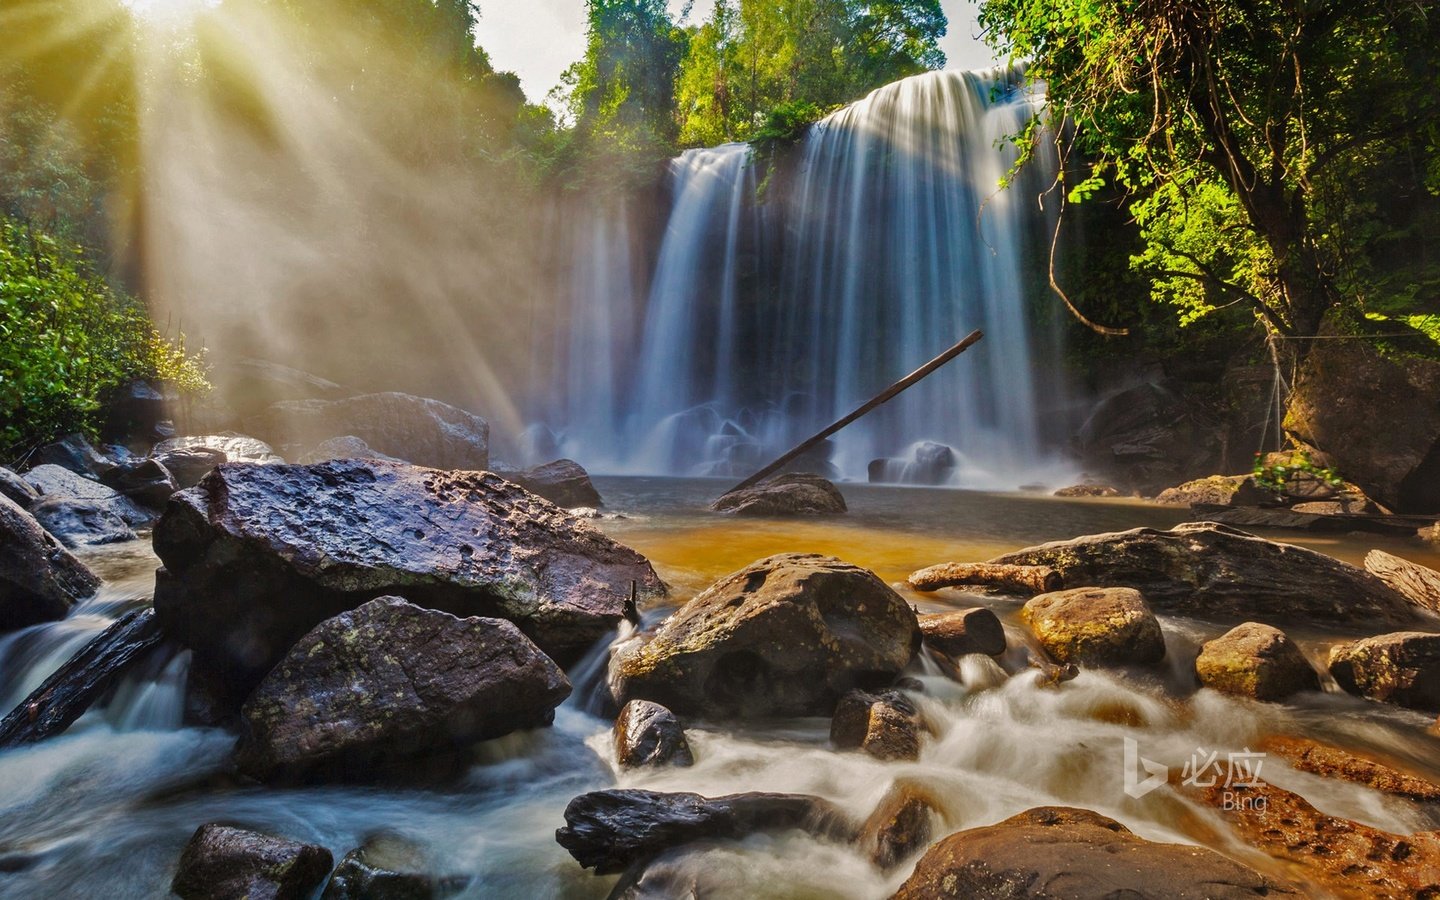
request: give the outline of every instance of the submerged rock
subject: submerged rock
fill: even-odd
[[[1061,573],[1065,584],[1138,589],[1152,606],[1162,612],[1216,620],[1276,622],[1301,621],[1328,624],[1414,623],[1420,613],[1410,602],[1368,572],[1312,550],[1273,542],[1219,524],[1183,524],[1169,531],[1142,528],[1124,532],[1089,536],[1029,548],[997,558],[995,563],[1050,566]]]
[[[136,533],[114,512],[112,506],[96,501],[62,497],[46,496],[32,505],[30,512],[46,530],[68,548],[75,549],[119,543],[138,539]]]
[[[566,825],[556,831],[556,840],[583,866],[601,875],[621,872],[664,851],[699,841],[738,840],[755,833],[804,830],[821,837],[850,838],[856,830],[833,805],[816,797],[791,794],[749,793],[710,798],[691,793],[662,793],[640,790],[607,790],[584,794],[570,801],[564,813]]]
[[[535,494],[565,509],[573,509],[585,507],[597,508],[603,505],[601,496],[594,486],[587,471],[573,460],[561,459],[522,471],[500,471],[501,476],[520,485]]]
[[[1282,758],[1294,768],[1324,777],[1333,778],[1363,785],[1377,791],[1424,803],[1440,803],[1440,785],[1346,750],[1298,737],[1272,737],[1263,741],[1257,749]]]
[[[862,851],[878,868],[889,871],[930,844],[937,825],[942,818],[939,806],[923,786],[912,783],[901,783],[891,790],[862,827],[859,842]]]
[[[1106,666],[1147,665],[1157,663],[1165,657],[1164,637],[1158,621],[1140,593],[1130,588],[1082,588],[1036,596],[1026,603],[1020,616],[1031,629],[1046,652],[1059,663]]]
[[[265,898],[269,900],[305,900],[319,887],[332,867],[333,856],[324,848],[220,824],[206,824],[196,830],[182,854],[170,889],[184,900],[234,900],[238,898]]]
[[[907,458],[885,458],[872,460],[869,464],[867,474],[869,483],[905,484],[925,486],[937,486],[951,483],[960,469],[961,457],[951,446],[931,441],[925,441],[914,446]]]
[[[649,640],[618,653],[612,664],[612,684],[618,700],[646,699],[661,703],[683,715],[719,719],[832,714],[838,699],[853,688],[882,687],[892,682],[911,660],[921,639],[914,611],[891,589],[868,570],[820,555],[788,554],[766,558],[717,582],[666,620]]]
[[[63,619],[74,604],[95,594],[100,585],[100,579],[46,531],[35,518],[7,497],[0,496],[0,633],[45,622]]]
[[[40,496],[39,492],[20,476],[8,468],[0,467],[0,496],[7,498],[23,509],[28,509]]]
[[[146,526],[154,520],[153,514],[111,488],[99,482],[79,475],[55,465],[45,464],[29,470],[23,477],[35,489],[42,499],[59,499],[85,501],[102,507],[112,516],[133,527]]]
[[[926,726],[915,705],[903,692],[896,690],[873,693],[856,690],[848,693],[838,702],[831,723],[830,738],[833,745],[840,750],[859,750],[881,760],[915,760],[919,758],[921,738]]]
[[[614,743],[617,760],[622,768],[672,765],[686,767],[693,765],[694,760],[682,723],[671,711],[658,704],[642,700],[632,700],[623,707],[614,725]]]
[[[1401,632],[1378,636],[1334,647],[1329,657],[1329,671],[1341,688],[1352,694],[1420,710],[1440,711],[1440,633]]]
[[[414,843],[396,834],[382,833],[368,837],[362,845],[346,854],[332,873],[320,900],[432,900],[453,895],[463,889],[465,880],[456,878],[440,879],[431,874],[432,866],[423,849]]]
[[[712,510],[739,516],[796,516],[837,515],[846,513],[848,508],[842,495],[833,483],[819,475],[796,473],[777,475],[745,490],[733,491],[721,497],[712,504]]]
[[[332,400],[315,399],[278,402],[253,420],[253,429],[278,445],[313,446],[338,435],[354,436],[382,454],[428,467],[479,471],[489,468],[489,426],[483,418],[440,401],[396,392],[385,392]]]
[[[377,599],[326,621],[305,635],[263,680],[241,709],[245,728],[237,759],[240,770],[260,780],[371,780],[393,773],[401,763],[433,753],[460,750],[475,742],[552,723],[554,708],[571,693],[564,673],[509,621],[479,618],[459,619],[447,613],[419,608],[397,597]]]
[[[952,834],[929,849],[892,900],[934,900],[938,898],[992,898],[1050,900],[1163,900],[1208,900],[1301,895],[1255,871],[1210,850],[1192,846],[1151,842],[1137,837],[1117,821],[1087,810],[1042,806],[993,825]]]
[[[1204,644],[1194,666],[1202,685],[1219,691],[1246,696],[1265,701],[1279,701],[1302,691],[1318,691],[1320,687],[1318,675],[1301,650],[1279,629],[1259,623],[1243,623],[1218,638]]]
[[[474,472],[447,472],[373,460],[343,460],[308,466],[223,465],[195,488],[175,495],[155,530],[155,550],[165,565],[157,579],[155,606],[165,631],[195,651],[196,666],[212,668],[241,698],[311,627],[378,596],[400,595],[419,605],[453,613],[509,619],[563,666],[576,660],[621,620],[634,585],[641,600],[664,594],[664,586],[645,558],[496,475]]]
[[[1005,652],[1007,644],[1004,629],[997,616],[989,609],[978,607],[935,614],[923,614],[918,617],[919,626],[924,636],[924,643],[932,649],[954,657],[976,653],[993,656]]]

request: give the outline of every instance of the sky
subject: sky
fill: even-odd
[[[540,102],[558,82],[562,71],[584,54],[584,0],[480,0],[481,16],[477,30],[480,45],[487,51],[496,69],[518,73],[527,97],[533,102]],[[992,51],[977,37],[979,29],[975,22],[977,3],[973,0],[941,0],[950,23],[949,32],[940,45],[948,56],[948,68],[971,69],[991,66],[995,62]],[[711,0],[695,0],[691,21],[702,21],[709,11]],[[672,10],[678,15],[684,0],[670,0]]]

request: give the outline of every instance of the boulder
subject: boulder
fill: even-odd
[[[327,849],[220,824],[206,824],[196,831],[182,853],[170,890],[184,900],[234,900],[238,898],[266,898],[270,900],[306,900],[321,884],[331,869],[333,857]]]
[[[1402,596],[1367,572],[1312,550],[1274,542],[1221,525],[1194,522],[1165,531],[1143,528],[1124,532],[1083,537],[1030,548],[997,558],[995,563],[1050,566],[1061,573],[1065,584],[1138,589],[1153,607],[1161,612],[1221,621],[1304,622],[1334,625],[1414,623],[1420,612]]]
[[[686,767],[693,765],[694,759],[681,722],[671,711],[658,704],[642,700],[632,700],[623,707],[614,725],[614,744],[617,760],[622,768],[672,765]]]
[[[463,890],[464,879],[440,879],[431,874],[432,865],[422,847],[396,834],[380,833],[368,837],[361,846],[347,853],[335,868],[321,896],[321,900],[432,900]]]
[[[942,818],[938,804],[923,786],[911,783],[903,783],[895,786],[861,827],[860,847],[873,864],[883,870],[891,870],[929,845]]]
[[[1245,866],[1206,848],[1144,841],[1114,820],[1084,809],[1045,807],[1029,810],[997,824],[958,832],[931,846],[892,900],[935,900],[939,898],[977,898],[1093,900],[1201,900],[1302,895]]]
[[[535,494],[565,509],[571,509],[584,507],[597,508],[603,505],[602,499],[584,468],[574,461],[567,459],[561,459],[522,471],[497,471],[504,477],[520,485]]]
[[[910,662],[921,641],[915,612],[871,571],[820,555],[787,554],[766,558],[721,580],[669,617],[649,639],[617,652],[611,667],[612,687],[619,702],[645,698],[662,704],[683,715],[719,719],[832,714],[837,700],[850,689],[887,686]]]
[[[831,723],[830,738],[833,745],[840,750],[859,750],[881,760],[918,760],[920,753],[921,735],[927,728],[914,703],[900,690],[889,690],[877,693],[856,690],[847,693],[837,704]]]
[[[1113,486],[1101,484],[1079,484],[1061,488],[1053,492],[1053,496],[1061,498],[1112,498],[1124,496],[1123,492]]]
[[[603,790],[582,795],[569,802],[564,814],[566,825],[556,831],[556,840],[583,866],[601,875],[617,873],[649,860],[664,851],[699,841],[738,840],[755,833],[804,830],[821,837],[851,837],[856,829],[831,804],[816,797],[790,794],[749,793],[710,798],[691,793],[662,793],[640,790]]]
[[[114,467],[115,462],[101,454],[81,434],[72,434],[58,441],[41,447],[32,454],[28,461],[32,469],[43,466],[50,465],[87,478],[97,479]]]
[[[1304,359],[1294,384],[1284,426],[1298,442],[1317,451],[1346,477],[1384,505],[1402,513],[1440,511],[1440,363],[1419,357],[1385,357],[1363,340],[1318,340]]]
[[[223,396],[234,413],[242,417],[248,417],[262,412],[277,402],[339,399],[351,393],[338,384],[308,372],[268,360],[247,357],[217,361],[209,375],[218,395]]]
[[[384,597],[323,622],[299,640],[252,693],[242,708],[244,731],[236,760],[241,771],[260,780],[368,780],[394,773],[399,766],[426,755],[460,750],[475,742],[552,723],[555,708],[571,693],[564,673],[509,621],[483,618],[460,619],[445,612],[423,609],[396,597]]]
[[[366,442],[355,436],[343,436],[325,440],[311,450],[301,455],[298,461],[302,464],[311,464],[338,459],[376,459],[388,461],[403,461],[394,457],[388,456],[373,449]]]
[[[42,499],[59,498],[89,502],[103,507],[114,517],[133,527],[148,525],[154,519],[154,515],[134,502],[105,485],[52,464],[45,464],[29,470],[23,477],[35,489]]]
[[[123,495],[145,507],[154,508],[163,507],[170,497],[180,489],[174,477],[162,463],[152,458],[144,458],[123,461],[102,478],[102,482]]]
[[[1216,639],[1204,644],[1194,666],[1201,684],[1212,689],[1266,701],[1279,701],[1302,691],[1319,691],[1319,677],[1300,648],[1278,629],[1259,623],[1243,623]]]
[[[1440,784],[1401,771],[1383,763],[1340,748],[1297,737],[1279,736],[1265,739],[1257,749],[1267,754],[1282,758],[1293,768],[1321,776],[1363,785],[1377,791],[1421,803],[1440,803]]]
[[[379,596],[400,595],[419,605],[460,615],[509,619],[563,666],[574,662],[621,621],[634,585],[641,600],[664,595],[664,586],[645,558],[496,475],[477,472],[446,472],[374,460],[338,460],[312,466],[223,464],[197,487],[175,495],[155,530],[155,549],[165,567],[157,576],[155,607],[166,632],[195,651],[195,664],[213,669],[242,698],[303,634],[323,621]]]
[[[276,403],[252,421],[254,431],[278,445],[313,446],[339,434],[358,437],[375,450],[392,457],[435,468],[478,471],[489,469],[489,426],[484,419],[439,401],[393,392],[361,395],[337,400],[301,400]]]
[[[1371,550],[1364,560],[1366,570],[1423,609],[1440,614],[1440,573],[1435,570],[1379,550]]]
[[[147,444],[159,439],[173,436],[173,431],[164,435],[165,424],[169,422],[172,398],[168,398],[163,391],[143,380],[135,380],[121,387],[106,399],[104,433],[111,440],[133,440]]]
[[[65,618],[73,605],[94,595],[100,586],[100,579],[69,552],[26,511],[6,497],[0,497],[0,633]]]
[[[928,486],[937,486],[951,483],[960,468],[962,460],[958,453],[950,446],[926,440],[912,447],[908,457],[871,460],[868,469],[868,479],[870,483],[906,484]]]
[[[46,530],[68,548],[75,549],[119,543],[138,539],[136,533],[113,510],[113,506],[96,501],[46,495],[32,505],[30,512]]]
[[[0,495],[11,500],[23,509],[27,509],[40,497],[39,492],[20,476],[8,468],[0,467]]]
[[[1165,490],[1156,497],[1156,502],[1164,505],[1185,506],[1201,505],[1231,508],[1257,505],[1273,501],[1276,496],[1257,485],[1252,475],[1221,476],[1215,475],[1182,484]]]
[[[1329,660],[1329,671],[1341,688],[1350,693],[1419,710],[1440,711],[1440,633],[1400,632],[1373,637],[1332,648]]]
[[[933,614],[923,614],[917,617],[925,644],[932,649],[954,657],[977,653],[994,656],[1004,652],[1007,645],[1004,629],[997,616],[989,609],[980,607]]]
[[[187,489],[196,485],[212,470],[217,466],[228,461],[245,461],[243,460],[231,460],[227,453],[218,449],[200,446],[178,448],[156,453],[153,458],[169,472],[175,480],[177,490]]]
[[[1213,426],[1195,416],[1196,405],[1181,396],[1173,384],[1144,383],[1114,392],[1097,403],[1076,436],[1075,447],[1086,468],[1123,488],[1151,495],[1199,471],[1213,470],[1215,449],[1211,441]]]
[[[846,502],[834,484],[821,476],[809,474],[782,474],[766,480],[755,486],[726,494],[712,504],[712,510],[742,516],[800,516],[839,515],[847,512]]]
[[[177,463],[169,458],[170,454],[183,450],[202,450],[223,453],[225,458],[213,464],[221,462],[267,464],[275,464],[285,462],[274,451],[269,444],[249,436],[229,432],[215,435],[201,435],[171,438],[156,445],[151,454],[180,478]],[[210,454],[211,459],[217,458]]]
[[[1031,629],[1047,654],[1060,663],[1103,666],[1148,665],[1157,663],[1165,657],[1164,637],[1158,621],[1140,592],[1127,588],[1081,588],[1036,596],[1026,603],[1020,617]]]

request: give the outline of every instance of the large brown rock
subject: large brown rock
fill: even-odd
[[[1269,541],[1226,526],[1192,522],[1167,531],[1144,528],[1123,532],[1089,536],[1029,548],[997,558],[995,563],[1048,566],[1061,573],[1065,584],[1135,588],[1157,611],[1220,621],[1259,621],[1271,624],[1296,621],[1338,625],[1410,624],[1421,614],[1409,601],[1369,573],[1310,549]]]
[[[1301,895],[1249,868],[1206,848],[1144,841],[1116,821],[1089,810],[1047,807],[1030,810],[995,825],[958,832],[931,846],[893,900],[934,900],[938,898],[989,898],[1053,900],[1207,900]]]
[[[1399,632],[1370,638],[1332,648],[1329,661],[1330,673],[1344,690],[1352,694],[1421,710],[1440,711],[1440,634],[1416,632]]]
[[[901,783],[893,787],[862,826],[859,842],[861,850],[881,870],[890,870],[917,853],[931,842],[937,825],[944,820],[935,797],[921,785],[914,783]]]
[[[922,614],[918,618],[926,646],[953,657],[975,654],[996,655],[1003,653],[1007,645],[1004,629],[997,616],[989,609],[980,607],[933,614]]]
[[[573,662],[620,621],[634,584],[642,599],[663,595],[665,588],[645,558],[519,487],[488,473],[440,471],[375,460],[343,460],[308,466],[226,464],[216,469],[197,487],[174,496],[154,532],[155,549],[165,566],[157,578],[155,609],[167,633],[195,651],[195,662],[242,698],[303,634],[323,621],[379,596],[401,595],[418,605],[462,615],[509,619],[562,665]]]
[[[41,526],[35,518],[7,497],[0,496],[0,633],[45,622],[63,619],[74,604],[95,594],[101,581]]]
[[[914,703],[900,690],[891,690],[875,693],[857,690],[846,694],[837,705],[832,719],[830,734],[832,745],[843,750],[859,750],[881,760],[917,760],[920,754],[921,738],[927,728]]]
[[[1196,415],[1197,404],[1180,395],[1173,384],[1146,383],[1122,389],[1099,400],[1076,436],[1075,445],[1086,468],[1123,488],[1137,490],[1148,496],[1199,472],[1216,470],[1213,425]]]
[[[182,853],[170,890],[184,900],[234,900],[238,898],[274,900],[305,900],[318,888],[330,870],[333,860],[331,853],[324,848],[220,824],[206,824],[196,831]]]
[[[447,613],[419,608],[397,597],[374,600],[322,623],[303,637],[263,680],[241,709],[245,730],[236,760],[242,772],[261,780],[373,780],[395,772],[403,763],[432,754],[460,750],[476,742],[551,723],[554,708],[571,693],[564,673],[509,621],[479,618],[459,619]]]
[[[1165,643],[1159,623],[1140,592],[1127,588],[1080,588],[1035,596],[1022,607],[1021,616],[1047,653],[1058,662],[1102,666],[1147,665],[1159,662],[1165,655]]]
[[[560,459],[546,464],[519,471],[499,471],[500,475],[565,509],[586,508],[598,508],[603,505],[602,498],[594,486],[587,471],[580,464],[568,459]]]
[[[1431,512],[1440,510],[1440,362],[1412,357],[1385,357],[1363,340],[1321,340],[1306,355],[1293,389],[1284,427],[1298,441],[1316,450],[1348,479],[1358,484],[1365,493],[1398,512]]]
[[[726,494],[711,504],[714,511],[741,516],[767,516],[771,517],[837,515],[847,513],[847,504],[837,487],[830,481],[818,475],[797,473],[778,475],[752,487]]]
[[[1156,497],[1156,502],[1165,505],[1187,506],[1196,505],[1234,507],[1250,506],[1274,500],[1274,495],[1258,486],[1252,476],[1244,475],[1227,476],[1215,475],[1187,482],[1165,490]]]
[[[483,418],[440,401],[396,392],[386,392],[332,400],[315,399],[278,402],[248,423],[255,432],[276,445],[309,448],[338,435],[355,436],[380,453],[421,465],[443,469],[484,470],[489,468],[489,425]]]
[[[1278,701],[1303,691],[1320,690],[1319,677],[1302,651],[1279,629],[1259,623],[1244,623],[1203,646],[1195,664],[1196,672],[1201,684],[1212,689],[1266,701]]]
[[[671,765],[685,767],[693,765],[694,760],[682,723],[671,711],[658,704],[642,700],[632,700],[623,707],[614,725],[613,736],[616,758],[622,768]]]
[[[1325,777],[1361,784],[1380,792],[1424,803],[1440,803],[1440,784],[1410,774],[1385,763],[1342,748],[1319,743],[1308,739],[1290,736],[1277,736],[1263,740],[1256,749],[1271,755],[1280,757],[1296,769]]]
[[[717,719],[831,714],[839,698],[851,689],[888,685],[910,662],[921,641],[915,612],[890,588],[868,570],[831,558],[810,554],[786,554],[767,558],[724,578],[676,612],[648,640],[617,653],[611,669],[612,688],[621,702],[638,698],[656,701],[683,715]]]

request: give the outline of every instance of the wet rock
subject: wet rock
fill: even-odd
[[[123,386],[106,400],[104,433],[111,439],[125,440],[132,439],[140,442],[149,443],[161,438],[162,424],[169,420],[170,401],[161,390],[144,380],[135,380]],[[174,436],[172,431],[163,437]]]
[[[276,464],[284,462],[267,443],[252,437],[231,432],[221,434],[178,437],[166,440],[155,446],[151,454],[163,463],[179,478],[179,465],[167,458],[177,450],[203,450],[223,453],[225,458],[221,462],[265,464]]]
[[[100,502],[63,497],[46,496],[32,505],[30,512],[46,530],[68,548],[75,549],[119,543],[138,539],[136,533],[114,512],[111,506]]]
[[[220,824],[206,824],[196,831],[182,853],[171,890],[185,900],[234,900],[238,898],[266,898],[270,900],[306,900],[320,885],[332,866],[333,856],[324,848]]]
[[[431,874],[432,864],[421,847],[399,835],[383,833],[366,838],[362,846],[346,854],[332,873],[320,900],[431,900],[452,895],[463,888],[463,879],[439,879]]]
[[[488,424],[482,418],[439,401],[396,392],[386,392],[332,400],[301,400],[276,403],[252,421],[255,432],[279,445],[313,446],[337,435],[353,435],[381,453],[417,464],[435,468],[479,471],[489,468]]]
[[[682,724],[672,712],[661,705],[642,700],[632,700],[623,707],[614,725],[614,743],[617,759],[623,768],[672,765],[684,767],[693,765],[693,756]]]
[[[55,466],[77,475],[96,480],[115,466],[115,462],[101,454],[81,434],[72,434],[58,441],[39,448],[28,460],[32,469],[47,465]]]
[[[42,499],[62,499],[84,501],[104,507],[112,516],[133,527],[148,525],[154,519],[154,515],[129,499],[103,484],[54,465],[46,464],[34,468],[25,473],[24,478],[40,495]]]
[[[1149,842],[1136,836],[1118,822],[1088,810],[1046,807],[1027,811],[997,824],[956,833],[933,845],[920,860],[911,876],[894,896],[894,900],[933,900],[937,898],[1022,898],[1080,900],[1180,900],[1199,897],[1208,900],[1301,895],[1255,871],[1210,850],[1192,846]]]
[[[919,758],[922,733],[926,730],[924,722],[913,702],[901,691],[893,690],[876,693],[856,690],[848,693],[837,704],[831,723],[830,738],[833,745],[840,750],[860,750],[880,760],[915,760]]]
[[[301,464],[313,464],[338,459],[375,459],[399,462],[397,458],[388,456],[373,449],[366,442],[355,436],[342,436],[325,440],[299,458]]]
[[[1135,588],[1158,611],[1221,621],[1258,621],[1273,624],[1296,621],[1343,625],[1415,622],[1419,613],[1409,601],[1369,573],[1315,551],[1266,540],[1219,524],[1184,524],[1168,531],[1143,528],[1125,532],[1088,536],[1027,549],[997,558],[995,563],[1050,566],[1063,574],[1064,584]]]
[[[1262,742],[1257,749],[1270,755],[1282,758],[1296,769],[1325,777],[1361,784],[1380,792],[1424,803],[1440,803],[1440,785],[1344,749],[1297,737],[1271,737]]]
[[[1075,443],[1086,469],[1129,490],[1138,490],[1149,496],[1199,471],[1213,470],[1212,425],[1196,417],[1196,405],[1180,395],[1174,384],[1144,383],[1115,392],[1098,402],[1076,436]]]
[[[161,508],[180,487],[165,465],[154,459],[144,458],[124,461],[102,478],[103,483],[137,503],[150,508]]]
[[[0,633],[45,622],[63,619],[74,604],[95,594],[101,581],[41,526],[33,516],[6,497],[0,497]]]
[[[7,498],[23,509],[27,509],[40,497],[39,492],[20,476],[8,468],[0,467],[0,496]]]
[[[1227,769],[1220,769],[1212,786],[1194,788],[1193,795],[1214,809],[1235,832],[1240,841],[1281,862],[1297,878],[1307,878],[1318,888],[1306,891],[1311,896],[1337,896],[1387,900],[1408,900],[1440,896],[1440,834],[1431,831],[1408,835],[1391,834],[1356,822],[1326,815],[1299,796],[1258,779],[1231,779]]]
[[[561,459],[522,471],[498,471],[503,477],[520,485],[535,494],[565,509],[571,509],[584,507],[597,508],[603,505],[602,499],[584,468],[574,461],[567,459]]]
[[[811,474],[791,473],[776,476],[747,489],[726,494],[712,504],[712,510],[742,516],[800,516],[839,515],[847,512],[846,502],[835,484],[820,476]]]
[[[217,392],[228,401],[237,415],[246,417],[260,413],[275,403],[302,400],[329,400],[342,398],[350,392],[337,383],[302,370],[272,361],[250,357],[218,361],[209,376]]]
[[[394,772],[402,763],[431,754],[460,750],[475,742],[552,723],[554,708],[571,693],[564,673],[509,621],[479,618],[459,619],[447,613],[420,608],[395,597],[379,598],[324,622],[305,635],[262,681],[243,706],[244,733],[236,759],[241,771],[260,780],[372,780]]]
[[[1123,492],[1113,486],[1101,484],[1080,484],[1066,487],[1054,491],[1054,496],[1062,498],[1111,498],[1124,496]]]
[[[1229,508],[1258,505],[1273,500],[1275,495],[1256,484],[1253,476],[1245,475],[1225,476],[1215,475],[1182,484],[1165,490],[1156,497],[1156,502],[1164,505],[1187,506],[1197,505],[1225,507]]]
[[[1440,711],[1440,633],[1400,632],[1373,637],[1332,648],[1329,661],[1329,671],[1341,688],[1352,694],[1420,710]]]
[[[1440,572],[1379,550],[1371,550],[1365,558],[1365,569],[1421,608],[1440,613]]]
[[[902,782],[892,789],[862,826],[859,842],[862,851],[871,862],[883,870],[891,870],[929,845],[942,818],[939,805],[922,785]]]
[[[950,446],[934,442],[926,441],[915,445],[907,458],[879,459],[871,461],[868,468],[868,479],[870,483],[906,484],[928,486],[949,484],[959,470],[961,463],[960,455]]]
[[[1259,623],[1246,623],[1203,645],[1195,664],[1197,676],[1205,687],[1266,701],[1280,701],[1298,692],[1320,690],[1319,677],[1301,650],[1279,629]]]
[[[1398,512],[1433,512],[1440,508],[1440,363],[1418,357],[1384,357],[1364,340],[1320,340],[1306,356],[1293,388],[1284,428],[1302,444],[1322,452],[1311,456],[1323,457],[1368,494]]]
[[[155,605],[166,632],[195,650],[195,665],[212,668],[242,698],[302,635],[321,622],[379,596],[399,594],[419,605],[452,613],[509,619],[562,665],[573,663],[621,620],[634,585],[641,600],[664,595],[664,585],[644,558],[496,475],[474,472],[447,472],[373,460],[343,460],[308,466],[223,465],[195,488],[175,495],[155,530],[155,548],[165,566],[157,578]]]
[[[1081,588],[1036,596],[1026,603],[1020,615],[1047,653],[1058,662],[1102,666],[1147,665],[1159,662],[1166,655],[1163,634],[1155,616],[1139,592],[1128,588]]]
[[[0,750],[38,741],[63,733],[138,661],[161,643],[162,637],[153,619],[153,610],[146,608],[127,613],[89,642],[58,669],[0,722]]]
[[[803,830],[822,837],[847,838],[854,836],[854,827],[829,802],[806,795],[749,793],[710,798],[691,793],[663,793],[639,790],[608,790],[584,794],[572,800],[564,811],[566,825],[556,831],[556,840],[585,868],[594,869],[596,874],[614,874],[648,860],[662,852],[699,841],[738,840],[755,833]]]
[[[667,619],[649,640],[616,653],[610,676],[617,700],[646,699],[660,703],[683,715],[719,719],[832,714],[837,700],[850,689],[887,686],[908,664],[921,642],[915,614],[896,593],[868,570],[820,555],[788,554],[766,558],[721,580]]]
[[[923,614],[918,617],[919,624],[926,646],[954,657],[975,653],[994,656],[1004,652],[1007,644],[1004,630],[997,616],[989,609],[973,608],[934,614]]]
[[[187,489],[196,485],[211,471],[217,466],[230,460],[228,454],[221,450],[209,447],[195,446],[174,449],[162,452],[157,452],[153,458],[170,472],[176,483],[177,490]]]

